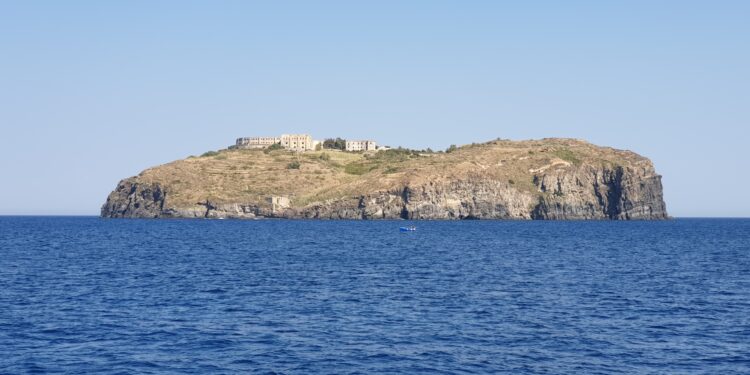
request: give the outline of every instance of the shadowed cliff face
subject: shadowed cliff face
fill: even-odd
[[[295,218],[324,219],[468,219],[619,220],[668,218],[662,192],[661,178],[647,159],[628,153],[625,162],[601,163],[587,162],[578,157],[569,156],[575,163],[552,157],[531,159],[527,156],[497,160],[497,172],[488,168],[494,154],[485,154],[472,161],[471,156],[484,151],[480,148],[457,159],[464,167],[458,172],[450,173],[421,169],[415,169],[386,184],[375,174],[351,177],[347,184],[355,187],[338,196],[317,199],[315,193],[302,204],[294,202],[302,190],[288,195],[280,189],[277,194],[245,199],[212,198],[209,193],[190,202],[172,199],[170,180],[137,176],[121,181],[102,207],[102,217],[177,218]],[[509,172],[503,172],[514,160],[524,165]],[[430,163],[434,166],[437,161],[426,158],[412,163]],[[191,188],[174,183],[176,190]],[[510,174],[519,181],[507,178]],[[282,169],[280,173],[294,173]],[[474,162],[467,167],[467,160]]]
[[[538,202],[531,214],[533,219],[615,219],[619,220],[640,219],[668,219],[662,193],[661,177],[650,168],[640,168],[640,169],[617,167],[613,169],[602,169],[584,168],[571,174],[557,172],[543,175],[535,179],[535,183],[542,192],[553,192],[539,197]]]

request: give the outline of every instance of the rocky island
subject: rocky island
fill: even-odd
[[[100,216],[110,218],[227,218],[354,219],[597,219],[623,220],[668,218],[663,196],[661,179],[650,160],[633,152],[598,146],[576,139],[544,139],[525,141],[499,140],[450,148],[444,152],[420,151],[397,149],[369,152],[348,152],[330,149],[298,151],[271,147],[263,149],[227,149],[150,168],[135,176],[121,180],[103,205]]]

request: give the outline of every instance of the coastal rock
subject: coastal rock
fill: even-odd
[[[109,217],[152,217],[154,218],[164,216],[163,210],[166,199],[166,193],[159,184],[143,184],[127,179],[120,182],[117,187],[109,196],[106,202],[102,208],[102,215],[106,214]]]
[[[617,167],[613,169],[600,169],[586,168],[573,174],[558,172],[542,175],[534,180],[540,191],[553,193],[539,196],[539,201],[532,213],[532,219],[617,219],[621,220],[636,219],[668,219],[662,193],[661,176],[657,175],[648,164],[637,168],[629,168]]]

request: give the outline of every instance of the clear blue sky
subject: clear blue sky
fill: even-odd
[[[375,139],[384,144],[433,149],[499,138],[576,137],[598,144],[633,150],[652,159],[662,175],[669,212],[676,216],[750,216],[748,160],[750,129],[750,1],[523,1],[376,1],[0,1],[0,214],[94,214],[119,180],[151,166],[230,145],[237,136],[274,135],[283,132],[310,132],[317,138],[332,136]]]

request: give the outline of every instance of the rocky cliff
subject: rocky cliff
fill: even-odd
[[[368,154],[328,151],[297,154],[286,151],[226,150],[201,157],[193,157],[146,170],[139,175],[121,181],[102,207],[102,217],[173,218],[290,218],[335,219],[606,219],[620,220],[668,218],[662,192],[661,178],[649,160],[631,152],[595,146],[583,141],[566,139],[515,142],[503,140],[465,146],[449,153],[418,152],[398,150]]]

